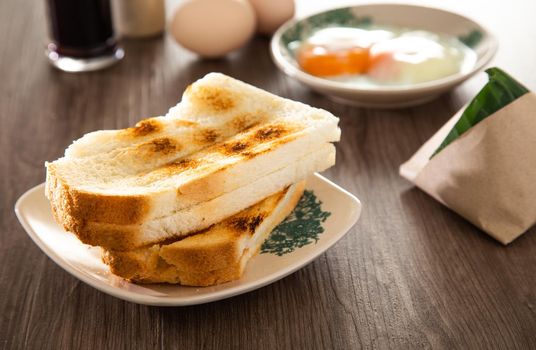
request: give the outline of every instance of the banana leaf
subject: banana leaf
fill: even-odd
[[[437,154],[452,142],[472,127],[480,122],[495,112],[509,104],[529,91],[529,90],[522,85],[499,68],[494,67],[486,70],[489,80],[488,82],[481,90],[471,102],[465,110],[459,120],[436,151],[432,154],[431,158]]]

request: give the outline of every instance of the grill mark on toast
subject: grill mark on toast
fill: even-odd
[[[249,120],[247,119],[250,119],[248,115],[238,115],[232,119],[230,123],[232,127],[236,130],[241,131],[247,128],[249,123],[248,122]]]
[[[249,230],[251,234],[253,234],[257,228],[262,222],[264,218],[264,215],[259,214],[259,215],[252,217],[249,222],[248,225]]]
[[[253,235],[258,226],[261,224],[265,217],[265,213],[260,213],[256,215],[245,216],[241,216],[235,217],[230,219],[228,223],[226,221],[225,223],[228,227],[232,229],[237,233],[241,234],[246,233]]]
[[[291,133],[289,132],[293,129],[283,124],[269,124],[262,127],[256,131],[254,135],[254,139],[261,141],[266,141],[271,140],[282,137],[286,134]]]
[[[172,152],[176,151],[179,149],[179,145],[173,140],[169,138],[160,138],[150,141],[150,143],[152,152],[157,153],[164,154],[168,154]]]
[[[141,121],[137,123],[135,127],[131,128],[127,128],[125,131],[135,137],[146,136],[150,134],[159,132],[162,128],[161,123],[154,118],[149,118]]]
[[[200,145],[209,145],[216,142],[220,139],[221,135],[219,131],[217,129],[209,128],[202,128],[204,129],[199,129],[195,131],[195,132],[192,136],[192,138],[194,142]]]
[[[220,135],[217,130],[213,129],[206,129],[202,131],[198,140],[200,143],[205,144],[214,143],[220,136]]]
[[[238,141],[234,141],[232,142],[227,142],[223,144],[222,145],[218,150],[220,152],[226,155],[232,156],[233,155],[240,154],[250,146],[247,142]]]
[[[230,225],[233,228],[239,231],[239,232],[243,232],[247,230],[248,228],[248,218],[243,217],[239,217],[231,220]]]
[[[247,130],[259,125],[262,121],[268,118],[260,112],[256,112],[254,113],[245,113],[237,115],[228,123],[229,127],[239,132]]]
[[[243,132],[239,139],[225,142],[216,148],[216,151],[228,156],[241,155],[246,158],[250,159],[260,154],[268,152],[280,145],[295,139],[290,134],[297,129],[297,125],[291,125],[279,123],[273,123],[256,128],[248,129],[251,131]],[[265,149],[259,150],[252,150],[255,146],[266,142],[270,142],[270,146]]]
[[[186,92],[192,100],[197,100],[198,104],[207,108],[213,111],[217,111],[221,112],[230,110],[234,108],[239,98],[238,94],[234,93],[227,89],[219,87],[203,86],[198,86],[195,88],[187,88]]]
[[[184,170],[196,168],[199,164],[199,161],[194,159],[193,159],[186,158],[181,160],[173,162],[165,166],[165,168],[174,169],[182,171]]]
[[[292,141],[296,139],[298,137],[296,136],[288,136],[283,139],[272,142],[269,147],[263,149],[257,150],[248,150],[241,152],[241,156],[247,159],[251,159],[258,156],[272,151],[278,147],[279,146]]]
[[[127,128],[121,131],[124,135],[128,136],[137,137],[142,137],[158,133],[164,130],[164,125],[156,118],[148,118],[140,121],[133,127]],[[195,127],[199,125],[197,122],[180,119],[173,122],[176,127]]]
[[[181,173],[181,172],[194,169],[198,167],[201,163],[199,160],[187,158],[182,159],[174,161],[166,164],[156,169],[144,174],[140,174],[140,179],[138,180],[138,184],[149,183],[153,181]],[[181,190],[177,190],[179,195]]]

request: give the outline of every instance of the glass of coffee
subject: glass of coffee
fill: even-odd
[[[105,68],[122,59],[124,55],[123,49],[119,46],[113,30],[110,0],[46,0],[48,9],[51,40],[47,47],[47,55],[51,63],[56,67],[64,71],[75,72],[82,72]]]

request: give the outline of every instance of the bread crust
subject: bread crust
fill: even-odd
[[[250,258],[257,253],[261,245],[272,230],[293,210],[303,193],[305,186],[305,180],[281,192],[274,195],[203,232],[185,239],[160,245],[155,245],[131,251],[122,251],[104,250],[103,255],[103,260],[114,274],[136,283],[170,283],[191,286],[207,286],[232,281],[241,277]],[[244,225],[245,231],[232,228],[241,217],[253,218],[263,213],[267,214],[265,227],[257,226],[251,233],[251,227]],[[244,245],[255,236],[254,244],[244,249]],[[215,237],[219,239],[214,242]]]
[[[49,200],[54,218],[64,229],[73,233],[85,244],[95,245],[108,247],[121,246],[125,249],[132,249],[139,245],[136,233],[132,226],[123,225],[141,223],[146,215],[150,206],[150,199],[142,196],[105,196],[82,192],[71,188],[56,176],[53,164],[47,164],[46,196]],[[106,232],[94,228],[89,223],[103,218],[108,221],[120,226],[108,226]]]
[[[62,180],[57,174],[54,164],[48,163],[47,165],[46,194],[59,218],[65,219],[69,225],[79,225],[86,221],[103,222],[120,225],[141,223],[145,219],[151,205],[150,198],[140,195],[130,195],[126,196],[112,195],[105,195],[86,192],[71,187]]]

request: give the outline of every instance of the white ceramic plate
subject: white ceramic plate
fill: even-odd
[[[317,243],[313,234],[308,239],[309,244],[299,247],[286,244],[284,248],[278,248],[277,244],[270,247],[282,255],[266,252],[259,254],[250,261],[243,276],[240,280],[215,286],[202,288],[171,285],[136,285],[110,274],[108,267],[100,260],[100,248],[84,245],[73,235],[63,230],[53,219],[48,201],[44,195],[44,184],[34,187],[21,196],[15,206],[15,211],[20,222],[28,234],[44,253],[69,273],[99,290],[116,297],[129,301],[142,304],[165,306],[179,306],[199,304],[215,301],[251,291],[278,280],[294,272],[312,261],[343,237],[359,218],[361,210],[360,201],[351,194],[318,174],[308,178],[307,191],[314,193],[308,197],[318,210],[307,210],[324,219],[318,219],[315,223],[322,233],[316,233]]]
[[[495,37],[481,25],[463,16],[444,10],[422,6],[391,4],[375,4],[354,6],[325,11],[300,19],[293,19],[282,26],[274,35],[271,42],[271,52],[275,63],[282,71],[313,89],[338,101],[369,107],[390,108],[410,106],[428,101],[453,88],[478,72],[494,57],[498,46]],[[316,30],[331,26],[363,27],[370,24],[404,27],[415,29],[419,29],[441,34],[447,34],[459,38],[476,53],[477,61],[472,69],[428,82],[402,86],[374,86],[334,81],[311,75],[301,70],[293,56],[292,45],[306,38]]]

